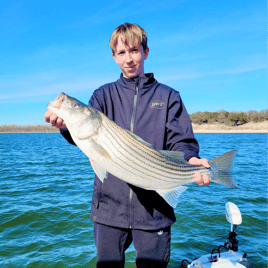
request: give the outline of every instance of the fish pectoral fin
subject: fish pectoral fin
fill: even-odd
[[[100,145],[95,141],[91,140],[90,143],[90,148],[95,151],[95,154],[96,152],[99,156],[104,157],[107,159],[110,159],[111,158],[109,153]]]
[[[108,172],[100,165],[94,161],[92,160],[90,160],[91,165],[93,169],[93,170],[98,177],[103,183],[104,179],[106,179],[108,175]]]
[[[184,163],[184,164],[188,163],[184,158],[184,153],[180,151],[173,151],[163,150],[159,150],[159,152],[169,158],[171,158],[175,160],[180,163]]]
[[[92,140],[90,142],[90,148],[94,153],[95,156],[97,156],[97,158],[95,158],[96,161],[93,160],[95,159],[89,158],[91,165],[95,173],[102,182],[107,178],[108,174],[107,170],[100,163],[106,162],[111,160],[111,157],[109,153],[100,145],[96,142],[96,141]]]
[[[181,186],[175,189],[169,190],[156,190],[157,193],[164,198],[164,199],[168,204],[174,208],[177,206],[178,200],[180,196],[184,191],[188,189],[189,188],[185,186]]]

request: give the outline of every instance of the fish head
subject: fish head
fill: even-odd
[[[99,112],[76,99],[71,97],[64,93],[61,93],[56,99],[48,104],[46,108],[55,114],[59,117],[63,119],[68,129],[72,136],[74,136],[79,139],[85,139],[97,134],[98,129],[101,125],[101,120],[102,122],[101,116]]]

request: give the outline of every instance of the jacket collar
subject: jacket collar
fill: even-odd
[[[120,77],[118,80],[118,81],[124,88],[132,90],[135,90],[136,86],[138,86],[138,89],[141,90],[147,90],[151,88],[153,84],[157,83],[157,82],[154,77],[153,73],[144,74],[146,75],[143,77],[139,77],[139,76],[132,78],[127,78],[123,77],[123,74],[121,73]]]

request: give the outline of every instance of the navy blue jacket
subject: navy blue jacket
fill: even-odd
[[[193,134],[190,118],[181,100],[179,92],[163,84],[158,83],[154,78],[153,74],[146,74],[145,77],[140,77],[132,79],[124,78],[121,73],[121,77],[115,82],[107,84],[101,87],[94,92],[88,104],[97,110],[101,111],[123,128],[130,130],[151,144],[155,149],[159,150],[184,151],[186,160],[188,160],[193,156],[198,157],[199,146]],[[173,209],[169,206],[163,198],[154,191],[145,190],[126,183],[110,174],[103,184],[96,176],[95,178],[92,202],[91,220],[104,224],[117,227],[150,230],[160,229],[172,225],[176,220]],[[67,130],[61,131],[63,135],[69,142],[74,144]]]

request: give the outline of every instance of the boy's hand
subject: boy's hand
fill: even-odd
[[[197,183],[201,186],[203,185],[207,186],[211,183],[210,182],[208,175],[203,175],[202,177],[200,172],[196,172],[194,175],[194,177]],[[189,159],[188,162],[189,163],[193,165],[201,165],[205,167],[206,168],[210,168],[210,166],[207,159],[199,159],[195,157],[193,157]]]
[[[66,125],[63,119],[60,118],[55,114],[48,110],[45,114],[44,117],[45,121],[49,123],[50,123],[50,125],[55,127],[58,128],[66,128]]]

